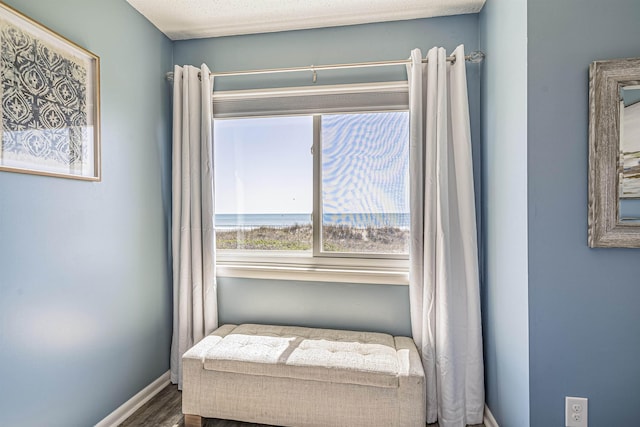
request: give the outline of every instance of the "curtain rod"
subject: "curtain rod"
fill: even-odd
[[[324,65],[318,65],[284,68],[263,69],[220,72],[211,72],[209,76],[220,77],[264,74],[275,73],[299,72],[308,71],[313,72],[313,82],[315,83],[317,78],[316,71],[324,70],[373,67],[405,65],[411,63],[410,59],[404,60],[394,60],[353,63]],[[474,51],[465,56],[465,60],[474,63],[479,63],[483,61],[485,57],[484,51]],[[173,81],[173,71],[166,74],[168,79]],[[455,57],[450,56],[445,59],[449,62],[455,62]],[[421,63],[428,63],[428,59],[424,58]]]
[[[314,73],[314,83],[315,81],[315,71],[355,68],[406,65],[410,63],[410,59],[405,60],[395,60],[367,62],[339,64],[323,65],[316,65],[296,67],[250,70],[221,72],[211,72],[210,76],[218,77],[278,73],[297,72],[310,71]],[[478,51],[474,51],[465,56],[465,60],[474,63],[482,62],[485,56],[484,52]],[[445,59],[449,62],[455,62],[455,56],[450,56]],[[425,58],[421,63],[426,63],[429,61]]]

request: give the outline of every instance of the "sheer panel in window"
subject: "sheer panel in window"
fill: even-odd
[[[409,198],[408,193],[409,146],[408,142],[409,120],[407,112],[385,112],[381,113],[323,115],[321,127],[321,165],[322,251],[334,253],[389,254],[407,254],[409,238]]]

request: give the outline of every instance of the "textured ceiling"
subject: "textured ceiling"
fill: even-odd
[[[479,12],[486,0],[126,0],[172,40],[223,36],[336,26],[471,13]]]

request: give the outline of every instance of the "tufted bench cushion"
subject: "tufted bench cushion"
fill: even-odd
[[[378,333],[267,325],[224,325],[184,354],[183,407],[186,422],[200,426],[203,416],[284,426],[425,426],[424,410],[425,406],[424,374],[416,348],[411,339]]]
[[[272,326],[244,324],[236,328],[207,352],[204,361],[204,369],[255,375],[293,378],[329,382],[343,383],[398,388],[398,361],[394,338],[386,334],[294,327]]]

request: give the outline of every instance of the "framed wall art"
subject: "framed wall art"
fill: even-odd
[[[625,58],[592,62],[590,69],[589,188],[589,218],[588,241],[590,247],[621,247],[636,248],[640,247],[640,58]]]
[[[100,181],[100,138],[99,57],[31,19],[0,1],[0,170],[94,181]]]

